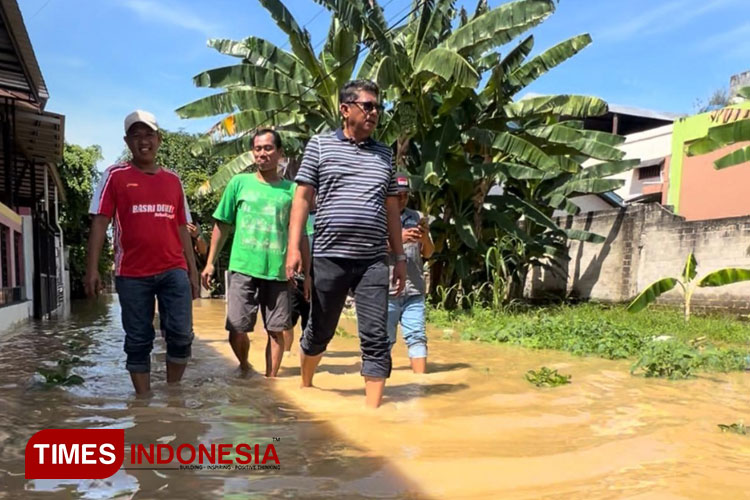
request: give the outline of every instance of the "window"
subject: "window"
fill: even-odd
[[[637,169],[638,180],[648,182],[661,181],[661,170],[664,163],[664,159],[660,158],[659,159],[649,160],[642,162]]]

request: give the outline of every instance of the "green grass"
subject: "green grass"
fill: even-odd
[[[556,349],[579,355],[593,355],[608,359],[636,359],[632,371],[651,376],[675,378],[689,377],[699,370],[716,371],[731,371],[745,369],[745,356],[750,350],[750,324],[732,316],[717,314],[693,317],[686,324],[681,310],[664,308],[652,309],[638,313],[626,313],[624,306],[584,304],[529,308],[513,311],[494,311],[487,309],[457,312],[429,309],[427,322],[439,328],[453,328],[461,333],[461,339],[513,344],[535,349]]]

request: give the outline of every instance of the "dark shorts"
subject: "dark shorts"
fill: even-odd
[[[389,268],[384,258],[370,259],[354,259],[314,257],[312,263],[312,273],[313,284],[310,319],[299,343],[304,354],[315,356],[325,351],[334,334],[350,288],[355,298],[358,329],[362,355],[361,375],[380,378],[390,377],[391,367],[390,344],[387,331],[388,302],[389,292]]]
[[[293,328],[299,319],[302,330],[304,330],[308,322],[310,308],[310,304],[304,297],[304,281],[299,279],[295,281],[295,285],[291,291],[291,305],[292,309],[291,316],[291,324]]]
[[[230,270],[227,292],[227,310],[226,329],[231,332],[239,333],[253,331],[256,322],[258,310],[260,309],[266,331],[277,333],[291,327],[291,309],[290,286],[289,281],[279,281],[257,278]]]
[[[132,372],[150,372],[150,356],[155,335],[154,327],[155,299],[159,302],[160,323],[165,333],[167,348],[167,361],[182,364],[187,363],[191,355],[191,347],[194,336],[192,330],[192,294],[187,272],[182,269],[173,269],[157,275],[148,277],[116,277],[115,284],[121,306],[122,322],[126,334],[124,348],[127,355],[126,368]]]

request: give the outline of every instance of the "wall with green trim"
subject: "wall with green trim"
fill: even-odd
[[[706,135],[710,127],[739,119],[746,118],[750,113],[750,101],[726,107],[720,110],[703,113],[678,119],[674,123],[672,141],[672,154],[669,169],[669,186],[667,196],[667,204],[673,206],[675,214],[680,214],[680,196],[683,174],[683,161],[687,144]]]

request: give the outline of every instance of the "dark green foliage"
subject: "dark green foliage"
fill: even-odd
[[[681,379],[693,376],[695,369],[699,367],[701,363],[698,351],[681,342],[675,340],[654,341],[646,346],[637,362],[631,368],[631,373],[642,371],[646,377],[657,377],[673,379]]]
[[[526,380],[538,387],[554,387],[569,384],[572,377],[571,375],[560,375],[556,369],[553,370],[543,365],[538,371],[533,370],[529,370],[525,375]]]
[[[36,371],[45,378],[45,387],[80,385],[84,383],[84,379],[77,375],[68,373],[72,367],[82,362],[79,357],[75,356],[70,358],[58,359],[55,368],[42,367],[38,367]]]
[[[733,433],[743,435],[748,435],[748,428],[741,422],[735,423],[729,425],[725,424],[718,424],[718,426],[722,432],[729,433]]]
[[[90,224],[89,223],[88,209],[95,186],[98,181],[100,174],[95,165],[102,159],[100,146],[83,147],[71,144],[65,144],[62,162],[59,166],[60,176],[64,187],[66,199],[60,206],[60,225],[63,232],[64,244],[69,250],[69,266],[72,298],[82,298],[85,294],[83,287],[83,279],[86,269],[86,249]],[[99,263],[99,271],[102,278],[106,283],[109,278],[113,260],[111,245],[105,243]]]

